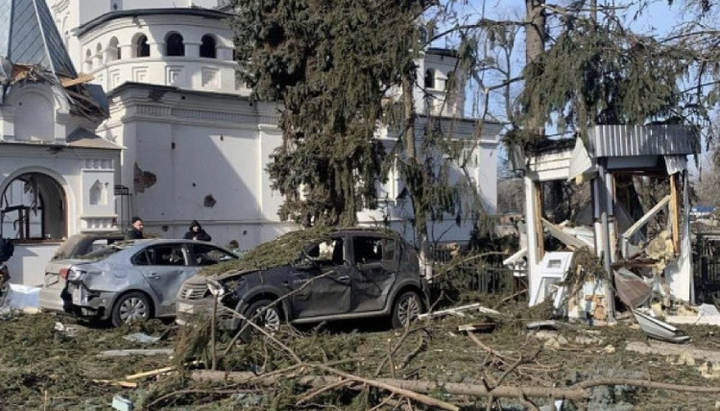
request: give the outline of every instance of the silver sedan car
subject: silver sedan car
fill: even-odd
[[[151,318],[174,317],[176,313],[175,300],[182,283],[197,273],[201,267],[237,257],[234,253],[211,243],[188,240],[137,240],[133,242],[122,242],[102,248],[83,257],[83,261],[74,260],[67,271],[67,285],[63,295],[67,312],[80,317],[104,320],[110,319],[115,327],[133,321],[143,321]]]

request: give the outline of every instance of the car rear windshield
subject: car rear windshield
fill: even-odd
[[[101,248],[84,255],[75,257],[81,259],[94,260],[98,260],[103,259],[111,255],[132,245],[131,243],[118,243],[107,246]]]
[[[52,258],[52,260],[71,259],[80,257],[109,245],[123,240],[123,237],[114,234],[110,234],[106,236],[97,236],[82,234],[72,236],[62,243]]]

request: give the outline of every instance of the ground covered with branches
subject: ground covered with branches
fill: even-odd
[[[155,321],[138,326],[115,329],[73,323],[70,319],[47,314],[18,314],[3,318],[0,329],[0,410],[107,410],[118,393],[133,402],[135,409],[148,410],[292,410],[325,409],[359,410],[426,409],[506,410],[537,409],[551,404],[551,399],[568,398],[565,409],[612,410],[714,410],[720,400],[720,380],[703,377],[702,363],[682,353],[676,355],[642,354],[626,349],[631,345],[648,345],[642,332],[629,317],[612,327],[563,326],[559,331],[527,331],[527,323],[548,317],[548,307],[526,308],[524,302],[497,298],[481,303],[488,307],[496,306],[501,315],[466,312],[464,316],[441,316],[417,322],[406,329],[392,330],[376,321],[298,329],[287,327],[272,335],[256,337],[250,344],[227,344],[231,336],[219,336],[215,346],[216,371],[212,371],[212,356],[208,327],[181,328]],[[694,348],[720,352],[720,329],[709,326],[682,326],[693,339],[679,351]],[[102,356],[105,350],[156,349],[169,349],[157,355]],[[138,343],[124,337],[138,333],[161,338],[153,343]],[[458,331],[458,325],[476,324],[477,332]]]

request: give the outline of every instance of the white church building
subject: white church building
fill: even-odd
[[[4,215],[2,236],[16,238],[21,250],[31,245],[48,249],[31,259],[23,257],[14,269],[23,271],[22,281],[37,286],[42,280],[42,267],[61,239],[78,232],[126,227],[131,216],[142,216],[147,230],[165,238],[181,237],[192,220],[197,219],[219,245],[235,238],[245,250],[295,227],[278,219],[277,211],[283,199],[272,189],[265,169],[271,153],[281,143],[277,105],[250,100],[250,90],[236,80],[233,56],[233,33],[227,23],[229,9],[219,0],[49,0],[46,7],[43,0],[0,0],[0,23],[3,18],[3,3],[11,4],[10,18],[21,8],[36,7],[39,31],[55,35],[44,43],[50,65],[42,66],[60,80],[11,86],[0,102],[0,192],[4,196],[0,211],[17,202],[28,207],[28,179],[17,178],[29,174],[43,187],[44,217],[39,221]],[[454,135],[467,141],[467,154],[472,157],[470,175],[481,192],[485,210],[493,214],[496,204],[496,158],[499,142],[499,125],[486,124],[478,137],[475,120],[458,118],[463,112],[464,96],[445,102],[447,77],[455,70],[455,54],[445,49],[428,49],[418,64],[418,77],[426,87],[415,91],[420,126],[425,120],[424,114],[440,115],[454,130]],[[411,237],[408,206],[399,198],[403,184],[394,172],[383,190],[388,198],[381,210],[364,212],[359,219],[369,225],[388,219],[395,228]],[[443,222],[431,230],[441,242],[467,240],[471,226]],[[107,98],[92,115],[76,115],[71,103],[77,100],[88,106],[101,86]],[[38,61],[17,61],[3,47],[3,30],[0,24],[0,54],[15,64],[42,64]],[[68,88],[61,85],[75,79],[73,88],[85,90],[85,99],[66,96]],[[18,235],[19,221],[29,221],[39,227],[25,235]],[[377,132],[389,147],[395,140],[384,129]],[[58,71],[55,60],[60,60],[67,73]],[[40,110],[52,114],[38,122]]]

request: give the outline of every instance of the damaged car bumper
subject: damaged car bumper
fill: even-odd
[[[112,303],[119,293],[112,291],[106,291],[90,290],[82,283],[77,283],[69,282],[67,286],[67,292],[64,296],[67,300],[67,310],[71,313],[78,316],[103,320],[109,318],[111,311]]]
[[[212,318],[213,312],[213,297],[206,282],[200,283],[186,282],[183,286],[178,295],[176,301],[176,323],[183,326],[190,325],[194,323],[205,322]],[[237,325],[237,320],[233,320],[232,315],[226,311],[220,297],[217,304],[218,329],[234,329]]]

